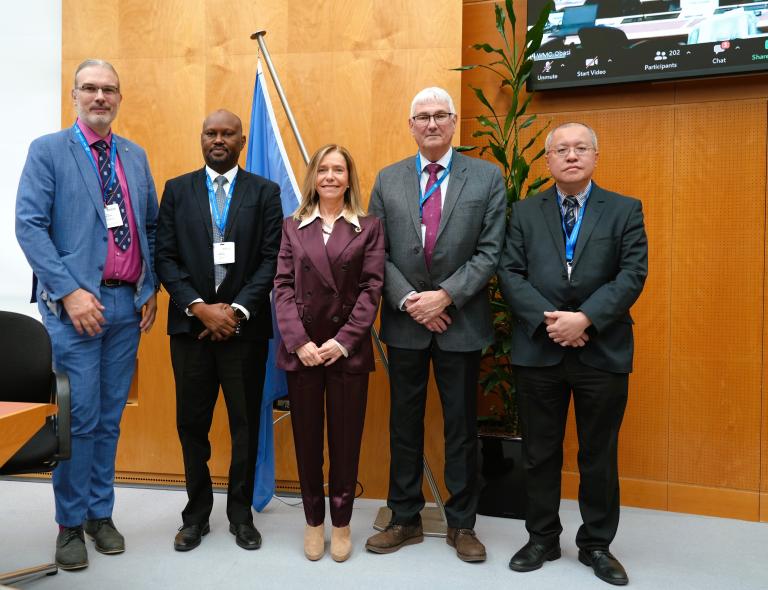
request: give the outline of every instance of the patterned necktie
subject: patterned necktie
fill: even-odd
[[[431,267],[431,262],[441,218],[441,188],[439,185],[423,205],[422,214],[422,222],[425,227],[424,246],[424,254],[427,267]],[[431,163],[426,166],[429,176],[426,186],[425,195],[437,181],[438,172],[444,167],[436,163]]]
[[[215,194],[217,208],[220,216],[223,214],[226,201],[226,193],[223,188],[226,181],[225,177],[220,175],[213,181],[217,188]],[[214,265],[215,279],[215,284],[217,289],[226,276],[226,265]],[[212,214],[213,239],[215,243],[223,241],[223,235],[220,231]]]
[[[576,223],[579,205],[578,200],[573,196],[569,195],[564,198],[564,223],[567,236],[570,237],[572,231]]]
[[[115,173],[115,179],[111,186],[104,186],[109,182],[112,175],[112,166],[109,153],[110,149],[105,140],[99,140],[92,145],[98,151],[98,167],[102,186],[103,198],[106,205],[115,204],[118,206],[121,215],[122,225],[112,228],[114,240],[115,244],[123,251],[127,250],[131,243],[131,239],[130,230],[128,224],[124,200],[121,185]]]

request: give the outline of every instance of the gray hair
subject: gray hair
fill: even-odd
[[[102,67],[111,70],[114,74],[118,81],[118,91],[120,86],[118,73],[112,64],[104,60],[92,58],[89,58],[79,64],[75,71],[73,84],[76,89],[77,85],[77,75],[84,69],[90,67]]]
[[[561,129],[576,126],[580,126],[586,129],[589,133],[591,137],[592,145],[596,153],[598,150],[598,140],[595,131],[589,126],[580,122],[567,122],[562,124],[561,124],[551,130],[546,137],[545,144],[545,150],[549,152],[552,138],[555,132]]]
[[[449,93],[444,89],[437,87],[428,87],[416,94],[411,104],[410,117],[414,116],[418,105],[431,102],[442,102],[447,103],[450,112],[454,114],[456,113],[455,107],[452,99]]]

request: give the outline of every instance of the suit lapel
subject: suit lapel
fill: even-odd
[[[334,226],[333,231],[325,247],[328,260],[332,267],[338,259],[352,241],[360,234],[352,224],[342,218],[337,220]]]
[[[606,193],[595,184],[593,183],[592,190],[583,213],[584,216],[581,225],[574,253],[573,266],[576,265],[586,245],[604,210],[606,198]]]
[[[196,173],[192,178],[194,199],[197,204],[200,217],[207,232],[208,238],[211,243],[213,242],[212,220],[210,206],[209,196],[207,188],[206,174],[205,167]]]
[[[437,241],[446,225],[457,202],[462,189],[466,181],[466,164],[463,157],[454,151],[452,156],[453,162],[448,183],[447,192],[443,199],[440,223],[436,237]]]
[[[81,145],[75,137],[74,131],[70,131],[70,149],[72,153],[82,177],[89,196],[105,228],[107,227],[104,208],[103,196],[92,158],[87,155]]]
[[[318,218],[307,226],[297,230],[298,235],[304,247],[306,254],[319,274],[322,281],[329,287],[335,291],[337,290],[322,235],[322,220]]]
[[[411,216],[414,228],[418,237],[419,242],[421,242],[421,224],[419,204],[419,189],[420,175],[417,173],[413,158],[406,161],[405,166],[406,170],[403,179],[403,194],[406,200],[406,204]]]
[[[138,203],[138,190],[136,186],[136,180],[139,176],[139,171],[133,153],[129,151],[129,146],[124,144],[121,138],[113,134],[113,141],[116,142],[116,149],[128,186],[128,190],[135,222],[137,227],[143,227],[143,221],[139,217],[141,210]]]
[[[228,240],[235,220],[242,204],[250,180],[246,175],[241,168],[238,167],[238,172],[234,180],[235,184],[225,228],[224,239]]]
[[[556,190],[554,186],[542,194],[542,198],[540,204],[543,217],[561,261],[562,265],[565,266],[565,247],[561,216],[560,214]]]

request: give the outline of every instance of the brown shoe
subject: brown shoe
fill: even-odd
[[[395,552],[403,546],[421,543],[423,540],[423,531],[421,521],[418,524],[412,525],[389,524],[384,531],[371,536],[367,541],[365,546],[367,550],[375,553],[384,554]]]
[[[481,562],[486,560],[486,551],[484,545],[477,539],[476,534],[473,529],[467,529],[461,528],[457,529],[449,527],[447,531],[446,541],[448,545],[455,548],[458,557],[465,562]]]

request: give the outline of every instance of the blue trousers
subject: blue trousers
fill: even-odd
[[[73,527],[81,525],[85,519],[111,518],[114,502],[114,484],[115,458],[122,414],[133,377],[140,334],[139,327],[140,315],[134,307],[134,289],[129,286],[101,287],[98,297],[106,309],[102,312],[106,320],[101,333],[94,336],[79,335],[64,310],[59,319],[44,306],[40,306],[44,323],[51,337],[55,367],[69,376],[72,401],[71,417],[72,445],[71,460],[59,463],[53,473],[53,484],[57,523],[62,526]]]

